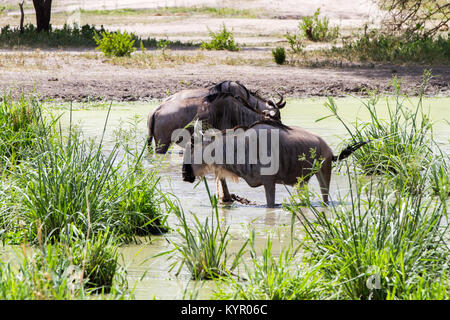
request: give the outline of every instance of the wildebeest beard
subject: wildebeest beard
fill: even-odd
[[[183,181],[193,183],[195,180],[195,176],[191,164],[188,164],[184,163],[182,167],[182,173]]]

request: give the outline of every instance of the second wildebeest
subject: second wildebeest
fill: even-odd
[[[221,178],[226,177],[242,178],[252,187],[264,186],[267,204],[268,207],[273,207],[275,203],[275,184],[294,185],[298,182],[298,178],[302,178],[305,184],[314,173],[318,177],[323,200],[327,204],[333,162],[347,158],[353,152],[367,142],[358,143],[347,147],[336,157],[331,149],[321,137],[302,128],[293,126],[288,127],[278,122],[267,120],[261,120],[247,127],[238,127],[231,130],[226,130],[209,135],[200,135],[199,143],[195,144],[195,140],[187,145],[184,157],[182,173],[184,181],[193,183],[196,177],[201,177],[210,172]],[[314,163],[320,164],[320,169],[313,171]],[[203,151],[196,154],[196,148]]]

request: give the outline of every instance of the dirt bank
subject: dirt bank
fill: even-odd
[[[356,65],[339,68],[305,68],[289,66],[280,66],[270,63],[261,66],[241,65],[211,64],[211,60],[193,64],[183,64],[172,67],[142,68],[133,68],[110,64],[99,58],[95,59],[69,56],[61,53],[39,53],[41,54],[22,55],[16,60],[12,60],[0,68],[0,87],[1,91],[28,92],[36,89],[43,98],[79,101],[90,99],[102,99],[124,101],[159,99],[183,89],[201,87],[225,80],[238,80],[253,90],[260,90],[262,94],[269,96],[274,94],[274,90],[278,90],[287,97],[331,96],[339,96],[350,94],[360,95],[364,89],[375,89],[381,92],[392,92],[391,82],[393,75],[404,79],[403,89],[410,94],[416,94],[420,88],[422,72],[427,67],[419,66],[360,66]],[[432,67],[433,78],[425,91],[427,95],[450,95],[450,66]],[[3,58],[5,62],[5,52]]]

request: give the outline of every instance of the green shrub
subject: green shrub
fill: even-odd
[[[102,25],[100,28],[87,24],[80,27],[76,25],[70,26],[66,24],[60,29],[54,29],[50,26],[49,32],[43,32],[37,33],[36,29],[33,24],[24,25],[24,33],[20,32],[19,28],[11,28],[8,24],[0,29],[0,48],[28,47],[50,48],[71,47],[87,47],[92,48],[98,46],[94,38],[97,35],[101,34],[106,31]],[[148,47],[156,48],[158,44],[159,40],[152,38],[143,39],[131,33],[132,40],[134,40],[134,44],[142,44]],[[198,47],[199,44],[189,42],[173,41],[167,40],[167,47]]]
[[[94,39],[98,45],[97,49],[104,53],[108,57],[121,57],[125,56],[129,57],[136,49],[133,47],[135,40],[133,40],[133,35],[128,34],[125,30],[122,34],[122,31],[112,32],[105,31],[101,33],[101,37],[97,34],[94,35]]]
[[[211,38],[212,38],[210,42],[202,42],[201,48],[209,50],[220,50],[239,51],[240,49],[235,43],[233,34],[227,30],[224,23],[221,30],[217,33],[210,31],[209,33]]]
[[[274,49],[272,49],[272,54],[276,63],[281,65],[282,63],[283,65],[286,59],[285,49],[282,47],[278,47]]]
[[[292,34],[287,33],[285,36],[286,40],[287,39],[291,49],[294,53],[300,53],[302,52],[305,45],[303,41],[303,38],[298,34]]]
[[[318,8],[312,17],[303,17],[301,22],[300,22],[298,27],[309,40],[316,41],[328,41],[336,39],[339,35],[339,27],[329,28],[329,20],[326,16],[322,19],[319,19],[320,12],[320,8]]]

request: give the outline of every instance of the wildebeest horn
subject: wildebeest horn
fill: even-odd
[[[279,109],[283,108],[286,104],[286,101],[283,101],[284,98],[283,95],[281,95],[276,89],[275,92],[279,95],[280,99],[276,104],[276,105]]]

